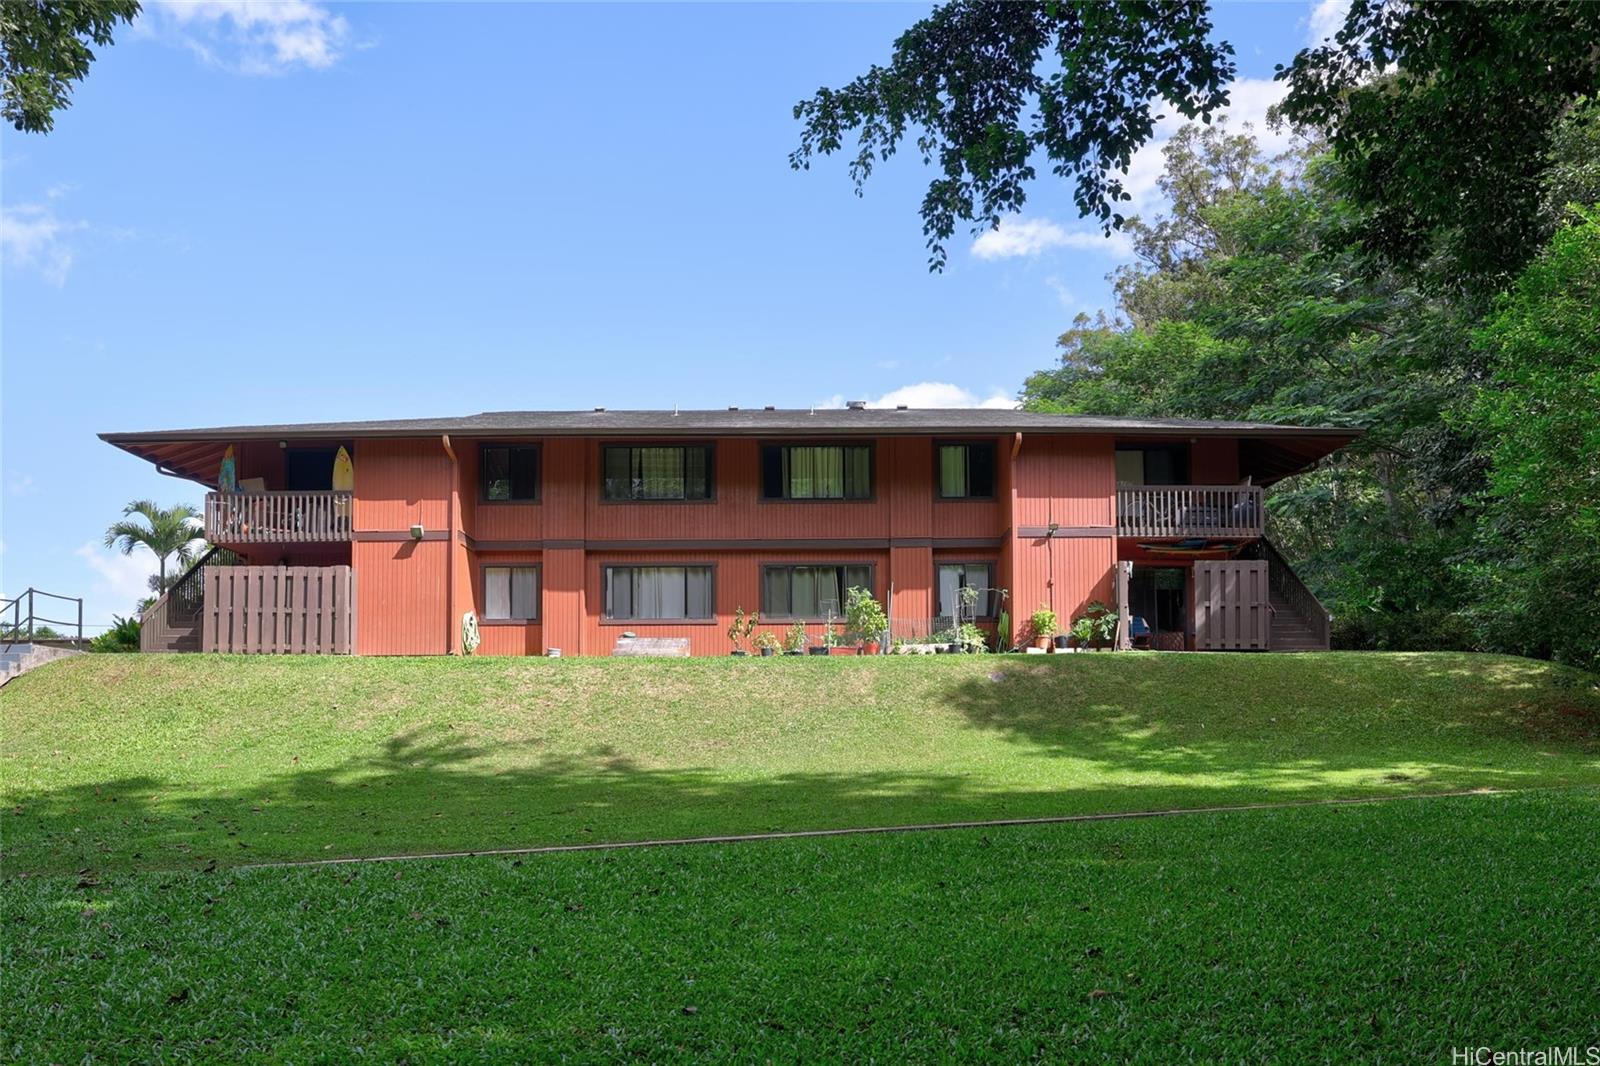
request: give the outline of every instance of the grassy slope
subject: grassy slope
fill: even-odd
[[[1600,796],[1589,789],[1139,821],[503,859],[480,858],[341,868],[118,874],[87,888],[58,877],[4,882],[7,1014],[0,1057],[20,1061],[136,1060],[463,1061],[654,1059],[901,1061],[1448,1061],[1451,1046],[1514,1048],[1600,1044],[1600,908]]]
[[[0,693],[0,798],[6,872],[178,868],[288,858],[1184,806],[1456,788],[1600,782],[1600,696],[1587,676],[1524,660],[1477,655],[1327,655],[1290,656],[1147,655],[731,660],[354,659],[89,656],[24,675]]]

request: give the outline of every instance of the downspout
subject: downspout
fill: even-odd
[[[444,450],[450,460],[451,466],[446,496],[447,508],[446,602],[447,606],[446,629],[446,655],[455,653],[454,641],[456,610],[454,571],[454,551],[456,544],[456,526],[455,503],[459,471],[459,463],[448,434],[443,434],[441,439]]]

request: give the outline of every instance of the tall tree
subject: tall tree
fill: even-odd
[[[1079,210],[1109,226],[1122,224],[1117,205],[1128,198],[1118,174],[1125,174],[1133,154],[1154,132],[1151,99],[1165,98],[1186,118],[1207,118],[1227,101],[1225,87],[1235,72],[1230,45],[1212,41],[1207,5],[1202,1],[1105,3],[1098,0],[1039,0],[1028,2],[951,1],[914,25],[896,41],[890,66],[876,66],[839,90],[823,88],[793,109],[802,126],[800,146],[790,157],[795,169],[808,169],[813,157],[841,151],[847,133],[857,131],[857,146],[849,169],[859,191],[877,162],[893,156],[911,129],[924,163],[936,163],[941,175],[930,182],[921,210],[932,269],[941,269],[958,220],[991,224],[1022,206],[1041,151],[1058,177],[1072,177]]]
[[[920,208],[934,269],[940,268],[958,220],[991,226],[1023,205],[1041,155],[1056,176],[1073,178],[1078,209],[1109,228],[1122,226],[1123,174],[1154,128],[1154,109],[1170,105],[1187,118],[1206,120],[1228,101],[1227,85],[1234,73],[1231,45],[1213,39],[1207,4],[1083,0],[951,1],[901,35],[887,67],[875,66],[839,90],[824,88],[794,108],[803,128],[792,166],[842,150],[847,134],[857,134],[850,174],[859,189],[877,163],[893,155],[910,130],[923,161],[938,166]],[[1534,225],[1552,124],[1579,96],[1600,91],[1600,4],[1546,0],[1459,3],[1452,0],[1355,0],[1333,42],[1300,51],[1279,75],[1290,87],[1283,111],[1296,123],[1325,134],[1347,167],[1348,194],[1367,212],[1364,245],[1397,263],[1418,267],[1438,255],[1450,266],[1438,283],[1477,290],[1503,282],[1541,245],[1548,232]]]
[[[141,10],[139,0],[4,0],[0,5],[0,112],[20,132],[48,132],[53,128],[55,113],[69,106],[73,83],[84,79],[95,56],[89,45],[108,47],[120,22],[131,23]]]
[[[174,557],[178,565],[175,577],[194,561],[196,544],[201,541],[199,515],[193,507],[185,504],[164,508],[149,500],[135,500],[125,507],[123,520],[114,523],[106,530],[104,546],[119,548],[124,555],[131,555],[136,548],[143,546],[157,556],[159,592],[168,588],[167,560]]]

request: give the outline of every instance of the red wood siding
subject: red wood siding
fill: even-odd
[[[449,545],[443,540],[357,542],[352,546],[356,580],[358,653],[380,655],[423,654],[446,654],[446,629],[447,624],[446,577],[450,556]]]

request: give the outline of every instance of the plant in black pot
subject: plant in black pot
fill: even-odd
[[[1101,601],[1092,601],[1085,609],[1084,613],[1075,620],[1071,628],[1071,635],[1078,647],[1101,651],[1115,640],[1118,624],[1118,613]]]
[[[769,630],[764,630],[755,637],[754,645],[763,657],[770,657],[777,653],[781,646],[780,640],[775,633]]]

